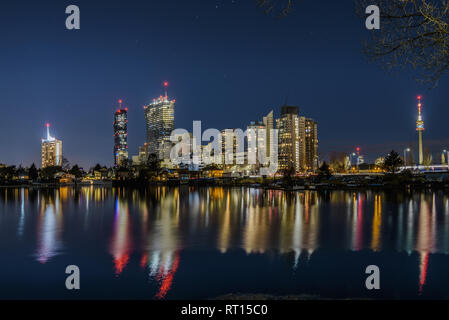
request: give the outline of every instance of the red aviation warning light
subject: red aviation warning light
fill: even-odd
[[[416,124],[416,130],[419,131],[423,131],[425,130],[424,125],[424,121],[423,121],[421,112],[422,110],[422,105],[421,101],[422,97],[420,94],[417,98],[418,100],[418,116]]]
[[[46,127],[49,128],[50,126],[50,124],[48,123],[46,123]]]
[[[169,85],[168,81],[164,81],[163,84],[165,91],[165,98],[169,97],[168,96],[167,91],[167,89]]]

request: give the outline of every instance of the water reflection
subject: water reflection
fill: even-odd
[[[132,244],[130,232],[130,220],[127,202],[116,198],[114,221],[113,230],[110,248],[110,252],[113,256],[115,269],[115,273],[118,277],[123,270],[129,262],[130,256],[132,249]]]
[[[63,219],[62,208],[60,200],[60,193],[56,192],[54,198],[44,193],[40,198],[40,212],[37,224],[37,242],[36,259],[41,263],[46,263],[53,257],[60,253],[62,246]],[[23,221],[18,224],[23,224]]]
[[[0,189],[0,234],[8,234],[5,230],[14,230],[14,240],[24,239],[34,246],[34,257],[40,263],[48,263],[55,256],[76,247],[76,243],[95,230],[105,230],[105,236],[97,239],[101,248],[106,247],[114,268],[114,276],[120,276],[133,262],[132,256],[137,256],[137,264],[147,275],[150,283],[156,283],[158,288],[155,297],[164,299],[176,283],[176,275],[181,263],[183,249],[214,249],[225,255],[232,249],[239,248],[247,254],[263,254],[274,251],[287,255],[293,253],[290,268],[297,269],[300,259],[313,259],[314,252],[321,248],[357,252],[367,249],[376,253],[389,250],[411,254],[415,251],[420,256],[415,263],[420,272],[416,279],[420,292],[424,291],[433,254],[438,253],[449,254],[449,197],[447,192],[374,192],[313,191],[291,192],[245,188],[199,188],[187,187],[175,188],[163,187],[134,190],[95,187],[48,189]],[[74,233],[67,238],[70,229]]]

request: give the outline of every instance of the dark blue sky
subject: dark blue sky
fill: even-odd
[[[320,155],[326,159],[330,151],[351,151],[358,144],[368,159],[373,159],[395,148],[400,151],[416,139],[416,95],[424,95],[425,144],[435,153],[449,146],[446,121],[449,115],[449,78],[445,75],[437,89],[430,90],[413,79],[418,75],[409,70],[387,73],[374,64],[368,63],[361,53],[361,40],[370,36],[362,20],[355,15],[353,0],[301,1],[289,17],[281,20],[263,15],[252,0],[178,0],[132,0],[43,1],[12,1],[1,6],[0,15],[1,44],[0,67],[1,114],[0,119],[0,163],[30,165],[33,161],[40,165],[40,140],[44,135],[46,121],[51,123],[53,133],[63,141],[63,153],[72,164],[78,163],[87,168],[98,162],[109,165],[113,163],[112,121],[117,99],[122,98],[129,109],[129,135],[130,155],[136,154],[145,139],[145,125],[142,106],[162,93],[161,82],[170,81],[169,95],[177,100],[175,115],[176,126],[192,130],[192,120],[202,120],[204,128],[245,127],[252,120],[259,120],[272,109],[279,117],[280,107],[288,95],[288,104],[300,106],[300,113],[317,120],[319,124]],[[70,31],[65,28],[65,7],[71,4],[79,5],[81,13],[81,30]]]

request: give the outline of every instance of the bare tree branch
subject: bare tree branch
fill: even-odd
[[[371,31],[372,40],[364,43],[363,50],[367,57],[387,68],[411,66],[419,71],[421,81],[437,84],[439,79],[449,70],[449,0],[355,0],[357,13],[364,19],[366,18],[365,10],[367,6],[374,4],[380,8],[381,29]]]
[[[277,16],[278,19],[285,17],[289,14],[290,14],[293,8],[293,4],[298,1],[296,0],[256,0],[257,6],[262,9],[266,15],[273,15]]]

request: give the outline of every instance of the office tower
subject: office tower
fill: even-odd
[[[318,167],[318,135],[317,122],[312,119],[301,117],[299,123],[300,131],[300,166],[301,170],[310,171],[315,171]]]
[[[62,141],[55,138],[51,136],[49,130],[50,124],[48,123],[46,124],[47,130],[47,135],[46,139],[42,139],[42,168],[53,166],[62,166]]]
[[[294,106],[284,106],[281,107],[281,115],[279,119],[276,119],[276,124],[278,131],[278,170],[285,170],[293,166],[296,172],[300,170],[300,134],[299,108]]]
[[[274,141],[273,134],[275,133],[273,132],[274,126],[274,122],[273,111],[270,111],[270,112],[267,116],[263,117],[263,123],[265,127],[266,131],[266,155],[270,163],[274,163],[275,156],[276,156],[273,151],[272,153]]]
[[[146,141],[148,145],[148,150],[149,154],[156,154],[160,160],[169,158],[170,149],[172,145],[170,141],[170,135],[175,128],[174,119],[174,114],[175,100],[169,100],[168,98],[167,91],[165,91],[165,95],[153,100],[153,102],[146,106],[144,106],[144,111],[146,123]],[[168,85],[165,81],[164,85],[166,89]]]
[[[266,128],[263,122],[253,121],[247,126],[247,137],[248,145],[247,149],[248,153],[247,159],[248,164],[255,165],[257,169],[260,164],[259,148],[265,148],[265,155],[267,158],[266,150],[267,146],[266,139]]]
[[[114,133],[114,163],[116,167],[125,166],[128,164],[128,160],[127,129],[127,108],[122,108],[122,100],[119,100],[119,107],[114,116],[114,121],[113,125]]]
[[[424,128],[424,122],[422,118],[421,111],[422,104],[421,103],[421,96],[418,96],[418,118],[416,124],[416,130],[418,131],[419,139],[419,165],[422,165],[423,163],[423,146],[422,133],[425,129]]]
[[[245,160],[244,145],[244,134],[242,130],[236,129],[225,129],[221,131],[222,155],[222,164],[224,165],[243,164]],[[230,147],[227,146],[227,141],[230,141]]]

